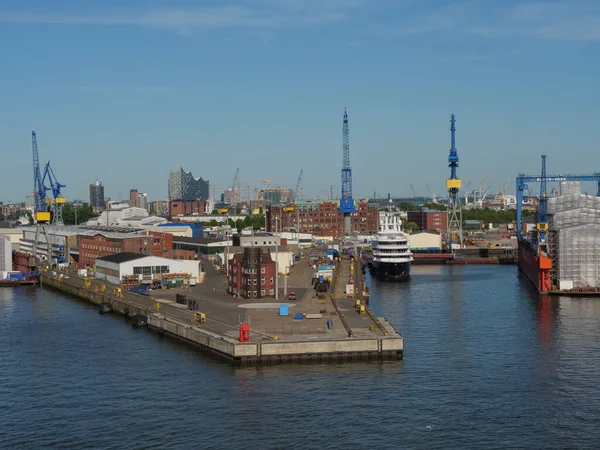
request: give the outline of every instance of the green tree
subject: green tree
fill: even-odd
[[[70,203],[68,203],[63,206],[63,220],[65,225],[69,225],[82,224],[95,217],[98,217],[98,214],[94,212],[92,206],[86,203],[80,206],[75,206]]]
[[[412,233],[418,231],[419,229],[418,225],[414,222],[407,222],[404,227],[406,231]]]

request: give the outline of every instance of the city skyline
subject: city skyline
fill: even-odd
[[[600,65],[594,57],[599,41],[600,6],[587,2],[431,2],[258,0],[254,2],[203,2],[199,7],[188,1],[120,2],[109,0],[92,9],[72,0],[26,2],[8,0],[0,8],[0,27],[5,65],[0,90],[7,106],[0,114],[3,125],[2,147],[10,157],[9,169],[0,181],[0,201],[22,202],[32,191],[30,130],[37,131],[40,161],[50,160],[68,199],[87,198],[88,185],[99,179],[106,188],[106,197],[127,199],[131,187],[147,193],[150,201],[167,198],[169,172],[182,167],[222,190],[229,187],[238,166],[241,182],[260,187],[261,178],[293,189],[300,169],[304,169],[302,196],[328,198],[331,184],[339,192],[342,153],[342,117],[344,105],[348,107],[354,197],[412,196],[411,183],[420,195],[429,195],[427,184],[440,197],[445,197],[450,113],[457,115],[458,176],[475,188],[488,174],[495,192],[509,179],[508,191],[513,193],[516,174],[540,172],[540,154],[547,153],[549,173],[600,171],[600,158],[594,150],[598,137],[593,121],[600,111],[596,86]]]

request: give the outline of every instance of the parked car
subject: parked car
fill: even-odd
[[[293,292],[291,292],[288,297],[289,302],[290,301],[292,301],[296,300],[296,294]]]

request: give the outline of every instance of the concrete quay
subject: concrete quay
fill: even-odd
[[[205,282],[192,288],[151,291],[150,297],[122,290],[120,294],[114,292],[117,286],[95,280],[86,281],[72,273],[46,272],[42,274],[42,287],[50,287],[86,300],[91,303],[127,317],[144,316],[150,330],[169,336],[230,361],[242,364],[353,360],[390,360],[401,359],[403,355],[403,338],[386,319],[376,318],[366,307],[364,314],[359,314],[354,308],[355,300],[344,293],[349,272],[350,260],[343,260],[338,263],[332,292],[318,297],[310,284],[314,271],[308,262],[309,254],[299,261],[289,276],[287,292],[280,288],[280,298],[286,298],[290,291],[296,292],[297,301],[279,301],[272,299],[245,300],[232,298],[225,293],[225,277],[207,265]],[[175,303],[176,294],[183,294],[199,304],[198,311],[189,311],[186,305]],[[250,342],[239,342],[239,322],[250,324]],[[288,304],[290,316],[278,316],[280,304]],[[355,273],[356,284],[362,286],[362,272],[357,265]],[[205,314],[206,321],[199,324],[197,312]],[[294,319],[297,312],[312,318]]]

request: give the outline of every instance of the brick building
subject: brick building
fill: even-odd
[[[289,208],[278,206],[270,206],[266,214],[266,223],[267,231],[274,233],[276,218],[279,218],[278,231],[296,231],[298,222],[300,231],[318,236],[330,236],[338,239],[343,233],[343,216],[339,211],[339,203],[335,201],[297,201],[293,211],[285,211]],[[379,225],[379,205],[360,200],[356,205],[356,212],[352,213],[352,231],[360,233],[377,233]]]
[[[191,215],[200,215],[206,213],[206,202],[197,200],[193,201],[175,201],[169,201],[169,215],[173,217]]]
[[[228,282],[228,292],[243,298],[275,298],[275,278],[276,264],[271,258],[269,252],[263,252],[263,249],[259,247],[245,247],[243,253],[235,254],[229,265]]]
[[[439,211],[426,208],[422,208],[421,211],[411,211],[407,213],[407,222],[413,222],[417,224],[422,231],[433,231],[442,232],[447,229],[448,215],[446,211]]]
[[[150,256],[161,256],[173,259],[182,259],[187,260],[196,258],[194,252],[182,250],[173,251],[173,236],[168,233],[162,233],[150,231],[145,231],[139,234],[131,233],[98,233],[86,235],[79,235],[79,263],[86,266],[93,267],[96,258],[117,253],[137,253]]]

